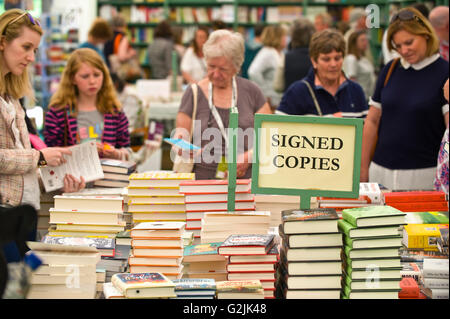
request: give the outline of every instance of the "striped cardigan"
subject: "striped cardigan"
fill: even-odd
[[[27,127],[25,121],[25,113],[20,105],[18,100],[13,100],[16,111],[15,121],[20,133],[21,141],[25,149],[16,149],[14,134],[11,129],[14,118],[7,113],[6,107],[0,98],[0,204],[14,206],[20,205],[23,196],[24,184],[23,175],[27,174],[33,169],[37,169],[37,165],[39,158],[39,152],[31,147]]]
[[[108,113],[104,114],[104,126],[102,138],[102,142],[113,146],[118,149],[130,146],[130,139],[128,127],[128,120],[124,112],[119,112],[115,114]],[[68,111],[68,106],[66,109],[58,110],[51,108],[46,112],[45,120],[44,135],[45,142],[49,147],[54,146],[64,146],[65,118],[65,112]],[[78,132],[77,118],[70,115],[68,115],[68,121],[69,133],[67,137],[67,145],[69,146],[77,144],[77,130]]]

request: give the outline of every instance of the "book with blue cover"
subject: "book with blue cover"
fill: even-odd
[[[187,150],[192,151],[201,149],[201,148],[182,139],[164,138],[164,141],[175,146],[179,147],[184,150]]]

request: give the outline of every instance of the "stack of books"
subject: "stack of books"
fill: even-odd
[[[105,159],[100,159],[100,163],[104,174],[104,178],[95,181],[94,184],[95,187],[110,187],[114,188],[123,187],[127,187],[129,182],[129,176],[136,171],[137,166],[136,162],[130,161],[125,161],[113,159]]]
[[[133,222],[136,224],[141,222],[160,221],[179,221],[186,222],[186,216],[184,199],[184,195],[179,193],[179,184],[184,181],[193,180],[195,176],[193,173],[175,173],[163,171],[153,171],[155,172],[135,173],[130,176],[128,191],[128,210],[133,216]]]
[[[400,290],[401,270],[401,260],[398,253],[402,239],[398,228],[405,223],[405,213],[389,206],[370,206],[343,210],[342,215],[343,219],[338,222],[339,229],[344,233],[345,249],[345,258],[343,262],[343,267],[345,271],[345,277],[343,281],[343,299],[398,299],[398,294]]]
[[[57,195],[54,198],[54,208],[50,208],[50,222],[49,235],[54,236],[81,237],[103,237],[114,238],[118,232],[125,231],[126,223],[123,218],[123,198],[120,196],[79,196]]]
[[[256,211],[270,211],[271,217],[270,226],[278,228],[282,221],[281,215],[283,210],[286,210],[298,208],[300,205],[300,197],[298,196],[279,195],[255,194]],[[317,202],[316,197],[311,197],[311,208],[317,208]]]
[[[102,269],[105,271],[105,282],[110,282],[113,275],[117,273],[122,273],[128,271],[128,259],[130,255],[131,251],[131,247],[126,245],[121,245],[116,242],[114,256],[102,256],[101,259],[97,265],[97,270]]]
[[[403,227],[403,239],[402,243],[406,248],[419,250],[439,252],[438,243],[438,239],[441,238],[441,228],[443,232],[447,231],[448,233],[449,223],[446,224],[408,224]]]
[[[423,262],[423,292],[428,298],[433,299],[449,299],[449,259],[437,259],[425,258]]]
[[[48,193],[42,192],[40,196],[40,208],[38,211],[37,232],[37,236],[36,240],[39,241],[47,234],[50,227],[50,209],[54,207],[54,201],[53,196],[56,195],[56,192],[52,192]]]
[[[420,212],[429,211],[448,212],[448,196],[444,192],[436,191],[403,191],[401,192],[384,192],[384,198],[385,204],[394,207],[401,211],[406,212]]]
[[[100,254],[95,247],[80,245],[73,245],[50,244],[39,242],[27,242],[28,247],[42,260],[42,265],[32,273],[30,281],[31,286],[27,295],[27,299],[94,299],[96,295],[97,278],[96,271],[96,266],[100,258]]]
[[[176,299],[214,299],[216,292],[216,283],[214,279],[179,279],[173,280],[175,287]]]
[[[216,298],[219,299],[264,299],[264,290],[262,285],[259,280],[236,280],[234,281],[226,281],[216,282]]]
[[[199,243],[200,241],[202,227],[201,222],[205,212],[226,212],[228,209],[227,205],[228,199],[228,180],[193,180],[180,183],[180,193],[184,195],[184,199],[186,210],[186,229],[194,233],[195,243]],[[250,179],[239,179],[236,181],[235,202],[235,211],[255,211],[255,196],[250,193],[251,183]]]
[[[264,211],[241,212],[235,211],[237,212],[223,212],[225,213],[211,212],[205,213],[202,219],[201,237],[200,239],[202,244],[206,243],[223,242],[231,235],[240,234],[257,234],[264,235],[270,233],[270,212]]]
[[[358,198],[344,198],[322,197],[317,197],[318,208],[332,208],[339,212],[340,212],[344,209],[377,205],[384,205],[383,198],[384,200],[383,194],[380,188],[378,183],[360,183],[359,188],[359,194]]]
[[[184,271],[183,278],[204,279],[213,279],[216,281],[227,281],[227,272],[226,268],[227,264],[227,258],[218,254],[218,247],[223,243],[221,242],[216,243],[210,243],[191,245],[185,247],[184,250],[183,259]]]
[[[277,297],[288,299],[340,299],[342,272],[341,266],[342,235],[338,230],[338,216],[336,210],[329,208],[318,208],[305,210],[287,210],[282,212],[282,223],[279,227],[279,232],[282,239],[282,246],[280,256],[280,264],[277,275]]]
[[[267,300],[275,298],[274,294],[275,288],[275,275],[278,258],[278,250],[276,246],[275,237],[273,234],[267,235],[242,234],[240,235],[231,235],[219,246],[218,251],[220,255],[228,257],[227,272],[227,281],[246,280],[259,280],[264,290],[264,296]]]
[[[427,299],[427,298],[420,290],[420,288],[417,282],[414,278],[410,277],[403,277],[401,281],[400,282],[400,286],[401,290],[398,295],[400,300],[401,299]]]
[[[160,273],[155,272],[153,273],[129,273],[115,274],[112,279],[112,287],[110,286],[105,289],[111,289],[105,293],[105,297],[108,299],[121,297],[129,299],[147,299],[151,298],[155,299],[157,298],[161,299],[176,298],[175,289],[175,284],[167,277]]]
[[[182,236],[185,229],[185,222],[144,222],[137,225],[131,230],[132,246],[132,255],[129,259],[129,269],[130,273],[148,273],[156,272],[161,273],[170,279],[180,279],[184,273],[182,273],[183,267],[182,263],[183,253],[183,241]]]

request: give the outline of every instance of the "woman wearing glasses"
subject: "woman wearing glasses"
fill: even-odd
[[[389,49],[395,49],[401,57],[388,63],[380,73],[374,93],[371,98],[369,112],[364,125],[361,174],[361,181],[377,182],[392,190],[433,189],[433,181],[436,171],[436,161],[441,140],[449,120],[448,103],[444,97],[442,88],[448,77],[448,63],[439,56],[439,42],[433,28],[420,12],[412,8],[404,8],[394,15],[389,26],[387,37]]]
[[[29,80],[27,66],[35,60],[35,54],[43,32],[38,22],[28,13],[18,9],[11,9],[0,16],[0,114],[0,206],[12,207],[24,204],[29,204],[39,210],[40,204],[40,190],[38,182],[37,169],[39,165],[59,166],[65,162],[63,155],[70,155],[71,151],[67,149],[56,147],[45,148],[39,151],[31,148],[29,136],[24,118],[25,114],[18,100],[25,95],[33,98],[33,89]],[[70,175],[66,175],[64,182],[64,192],[76,191],[84,187],[84,180],[80,180]]]

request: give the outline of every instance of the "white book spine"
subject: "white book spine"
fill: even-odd
[[[426,288],[435,289],[448,289],[449,287],[449,279],[433,278],[424,278],[424,285]]]

